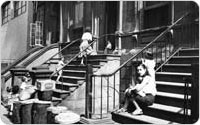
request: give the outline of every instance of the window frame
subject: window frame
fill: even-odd
[[[17,17],[21,15],[26,12],[27,1],[14,1],[14,17]],[[18,3],[18,8],[17,6]]]
[[[76,3],[75,1],[74,10],[74,26],[75,28],[79,28],[83,27],[83,23],[84,13],[84,2],[82,1],[77,1]]]
[[[7,23],[8,23],[11,18],[11,9],[10,5],[11,7],[10,1],[7,2],[3,4],[5,5],[2,5],[1,9],[2,13],[1,11],[2,19],[2,25],[6,24]],[[6,21],[5,22],[5,20],[6,20]]]
[[[145,21],[145,17],[147,12],[150,11],[151,11],[162,8],[163,7],[168,7],[167,14],[168,12],[167,16],[168,14],[169,19],[166,24],[162,24],[164,25],[168,25],[171,24],[172,17],[171,16],[171,3],[168,1],[155,4],[151,5],[148,5],[148,7],[146,2],[150,2],[151,1],[147,1],[143,3],[144,8],[143,11],[143,16],[142,14],[143,18],[142,16],[143,20],[142,29],[149,29],[157,27],[161,27],[159,26],[154,26],[148,25]]]

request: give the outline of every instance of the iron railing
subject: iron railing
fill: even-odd
[[[191,14],[188,12],[171,25],[166,27],[162,27],[161,29],[163,29],[164,28],[164,31],[159,32],[156,38],[155,36],[152,41],[146,44],[145,45],[145,40],[141,39],[143,38],[142,36],[144,33],[139,32],[128,34],[122,34],[118,37],[121,37],[122,41],[129,38],[132,39],[133,35],[137,35],[137,38],[134,45],[135,49],[134,51],[133,49],[134,54],[126,60],[124,62],[122,65],[111,73],[103,74],[95,74],[91,75],[92,84],[90,88],[92,88],[91,92],[87,95],[85,96],[87,97],[92,95],[92,100],[90,105],[86,105],[94,108],[85,108],[91,110],[87,111],[91,115],[87,115],[88,117],[94,115],[99,115],[99,118],[103,118],[105,113],[106,114],[110,112],[111,112],[117,108],[119,108],[120,100],[124,95],[123,96],[124,91],[133,80],[133,76],[135,72],[135,70],[133,66],[133,62],[141,60],[141,59],[146,51],[149,51],[153,53],[155,62],[156,62],[156,70],[160,69],[173,55],[177,53],[177,52],[182,44],[184,48],[185,47],[192,47],[195,43],[195,41],[189,42],[188,42],[183,38],[185,38],[185,34],[190,35],[194,37],[193,35],[188,32],[187,33],[188,28],[194,28],[193,22],[192,24],[188,23],[187,21],[183,21],[183,20]],[[95,107],[98,103],[99,109],[97,112]],[[153,31],[150,30],[145,32],[146,33],[151,32]],[[118,94],[121,96],[119,98],[115,95]],[[154,28],[153,32],[155,32],[156,30]],[[157,29],[157,30],[158,31],[161,28]],[[95,93],[98,91],[100,93]],[[94,94],[99,94],[98,96]],[[112,88],[112,91],[109,89]],[[188,25],[192,25],[192,27],[190,26]],[[99,87],[94,87],[97,86]]]
[[[43,63],[47,63],[48,62],[56,56],[62,53],[62,52],[70,47],[77,42],[81,40],[79,39],[75,39],[77,40],[74,40],[65,46],[57,52],[57,53],[52,56],[46,61]],[[61,42],[61,44],[62,44],[62,43]]]
[[[114,36],[117,34],[107,34],[103,35],[101,37],[97,38],[96,38],[90,43],[89,43],[88,47],[76,54],[75,53],[75,57],[74,55],[70,60],[69,58],[69,62],[68,60],[66,64],[65,62],[65,65],[61,68],[55,72],[50,75],[50,79],[51,78],[56,75],[59,71],[63,70],[64,68],[65,67],[71,63],[73,61],[79,57],[79,55],[86,51],[88,48],[98,41],[108,36]],[[87,54],[86,56],[86,64],[87,62]]]

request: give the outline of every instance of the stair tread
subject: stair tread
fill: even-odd
[[[62,82],[58,82],[55,84],[60,84],[63,85],[61,84],[72,87],[80,86],[77,84],[70,83]]]
[[[91,59],[87,60],[88,62],[97,61],[108,62],[106,61],[114,60],[112,59]],[[71,61],[74,62],[80,62],[82,60],[73,60],[75,61]]]
[[[193,74],[191,73],[185,73],[171,72],[156,72],[156,74],[170,75],[180,75],[191,76]]]
[[[42,73],[42,72],[49,73],[53,73],[53,71],[49,70],[33,70],[30,72]]]
[[[83,80],[85,79],[85,77],[81,77],[69,76],[61,76],[64,78],[74,79]]]
[[[63,70],[63,72],[69,72],[82,73],[86,73],[86,71],[74,70]]]
[[[89,57],[102,56],[107,56],[118,57],[122,57],[120,55],[112,54],[99,54],[97,55],[90,55]]]
[[[138,120],[139,121],[143,121],[148,123],[157,124],[169,124],[170,123],[171,124],[176,122],[172,122],[167,120],[161,119],[154,117],[146,115],[142,114],[144,115],[131,115],[130,113],[124,112],[122,113],[117,114],[119,115],[131,118],[132,119]]]
[[[63,99],[59,98],[53,96],[52,99],[52,101],[63,101],[61,100]]]
[[[179,107],[165,105],[156,103],[152,104],[154,105],[148,106],[150,108],[162,110],[175,113],[184,114],[184,109]],[[189,115],[191,112],[191,111],[189,108],[188,111]]]
[[[86,67],[86,65],[82,66],[84,65],[74,65],[71,64],[66,66],[67,68],[67,66],[72,67]],[[97,68],[101,67],[101,65],[92,65],[92,67]]]
[[[159,92],[161,91],[157,92],[157,96],[163,96],[173,98],[184,99],[184,94],[178,94],[165,92]],[[191,97],[189,94],[189,99]]]
[[[166,64],[163,66],[191,66],[191,64]]]
[[[199,56],[174,56],[171,58],[199,58]]]
[[[70,93],[70,91],[59,89],[55,89],[52,91],[59,93]]]
[[[184,83],[174,82],[170,82],[160,81],[156,81],[156,84],[163,85],[177,86],[183,87],[185,84]]]
[[[199,50],[199,48],[183,48],[181,49],[180,50],[180,51],[184,51],[195,50]]]

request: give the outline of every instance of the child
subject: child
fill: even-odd
[[[13,104],[15,101],[19,101],[19,86],[18,85],[14,85],[11,89],[8,90],[7,88],[8,93],[9,92],[8,96],[7,101],[8,115],[11,116],[13,111]]]
[[[90,29],[88,28],[86,28],[85,33],[83,33],[81,40],[82,38],[82,42],[79,47],[80,48],[80,52],[82,52],[80,56],[82,58],[81,61],[81,65],[85,65],[84,64],[83,61],[84,63],[84,58],[88,55],[95,55],[95,52],[94,54],[93,50],[91,46],[89,46],[89,42],[92,41],[92,34],[90,33]]]
[[[61,57],[61,60],[58,63],[56,68],[56,72],[58,71],[58,77],[57,77],[56,82],[58,82],[61,76],[62,76],[62,73],[64,71],[60,70],[66,64],[64,63],[64,57]],[[60,71],[59,71],[60,70]]]
[[[142,59],[142,63],[145,65],[150,76],[154,78],[152,79],[155,79],[155,69],[154,69],[156,64],[154,60],[153,59],[153,54],[150,52],[149,51],[145,52],[145,54],[144,59]]]
[[[125,95],[125,103],[123,107],[116,112],[122,112],[126,111],[129,105],[129,102],[132,102],[134,105],[136,109],[132,112],[132,115],[138,115],[143,114],[142,108],[140,106],[144,107],[147,106],[152,105],[154,101],[157,90],[156,91],[156,86],[155,82],[152,77],[148,74],[147,69],[144,64],[142,64],[142,63],[137,66],[137,72],[139,76],[140,77],[141,77],[137,84],[135,86],[131,85],[127,90],[126,88]]]
[[[31,81],[32,83],[32,80],[29,73],[26,73],[24,77],[22,77],[22,82],[20,86],[20,91],[27,89],[25,88],[32,85]]]
[[[25,100],[29,99],[33,97],[35,92],[36,92],[37,88],[36,87],[32,85],[32,79],[29,73],[26,73],[24,77],[22,79],[22,83],[20,87],[19,100]]]
[[[107,44],[104,50],[104,54],[109,54],[109,52],[112,48],[112,45],[110,41],[107,41]]]

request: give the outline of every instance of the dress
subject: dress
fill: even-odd
[[[88,55],[92,55],[93,51],[92,47],[90,46],[89,45],[89,41],[92,41],[92,34],[88,32],[85,32],[82,36],[81,40],[82,38],[82,42],[79,47],[80,48],[80,52],[81,52],[83,53],[81,53],[80,57],[86,56],[86,53]],[[86,48],[88,49],[85,51],[84,51]],[[81,51],[83,51],[85,52],[83,52]]]

